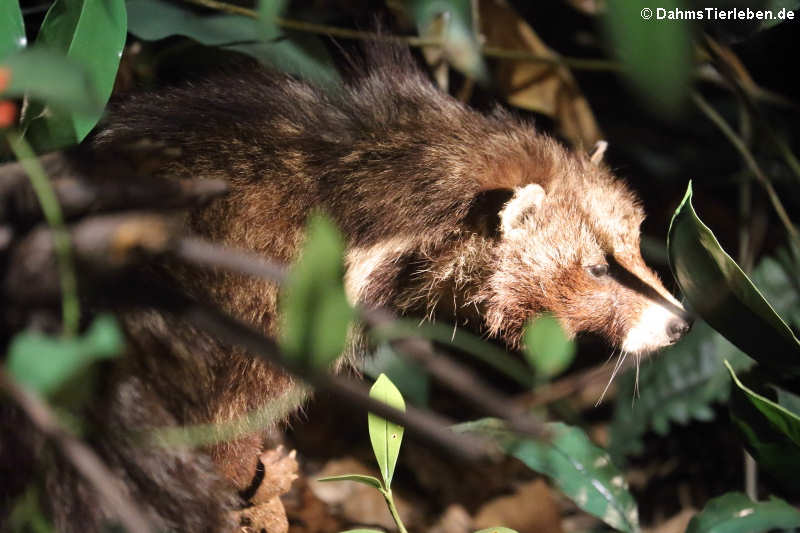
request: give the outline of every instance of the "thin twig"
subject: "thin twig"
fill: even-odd
[[[309,382],[317,389],[331,394],[339,401],[370,412],[402,425],[411,432],[422,436],[432,443],[466,460],[483,460],[494,456],[497,449],[484,439],[472,437],[466,439],[449,429],[453,422],[438,415],[421,411],[411,406],[407,406],[406,411],[401,411],[369,396],[368,391],[364,385],[338,376],[321,373],[309,375],[306,370],[287,366],[287,359],[282,356],[279,348],[275,342],[237,320],[211,308],[195,305],[185,310],[183,314],[186,319],[227,343],[241,346],[272,364],[282,367]]]
[[[719,113],[697,92],[692,92],[692,99],[697,106],[719,129],[740,154],[747,165],[765,190],[778,216],[792,239],[798,240],[799,236],[796,228],[790,219],[780,199],[771,182],[760,167],[752,154],[742,140]]]
[[[573,394],[578,391],[585,388],[589,385],[599,383],[604,380],[607,373],[606,365],[602,364],[576,374],[568,376],[557,381],[552,382],[531,392],[526,393],[520,396],[515,400],[516,404],[526,409],[534,409],[555,402]]]
[[[77,294],[77,284],[72,255],[69,235],[64,226],[62,210],[53,188],[33,150],[23,138],[15,133],[10,133],[6,136],[9,146],[20,164],[28,174],[32,186],[39,201],[47,223],[52,228],[62,293],[62,317],[64,334],[68,336],[74,335],[78,332],[80,316],[80,309]]]
[[[0,387],[6,392],[31,420],[35,427],[54,443],[75,468],[93,487],[104,502],[107,509],[117,517],[126,530],[132,533],[149,533],[154,531],[145,515],[135,502],[125,496],[120,489],[115,476],[88,446],[65,431],[46,403],[12,379],[4,370],[0,369]]]

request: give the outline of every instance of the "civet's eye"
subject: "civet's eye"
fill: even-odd
[[[591,275],[596,278],[600,278],[608,275],[609,269],[607,264],[599,264],[586,267]]]

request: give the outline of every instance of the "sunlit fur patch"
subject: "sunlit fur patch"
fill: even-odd
[[[396,260],[412,245],[408,238],[398,237],[393,237],[381,241],[371,246],[355,247],[348,251],[346,258],[345,290],[350,304],[356,304],[363,300],[364,293],[372,280],[373,274],[385,264]]]
[[[641,355],[651,353],[673,343],[668,335],[668,323],[677,317],[675,312],[656,302],[652,302],[643,309],[637,321],[628,332],[620,348],[625,352]]]

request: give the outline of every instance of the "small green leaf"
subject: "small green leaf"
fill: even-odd
[[[721,247],[711,230],[699,219],[692,206],[692,189],[690,183],[686,194],[671,221],[668,237],[670,267],[681,290],[693,310],[736,346],[759,362],[782,371],[800,375],[800,342],[751,281],[734,261]]]
[[[645,1],[609,0],[605,22],[615,54],[622,63],[623,70],[641,98],[655,111],[667,117],[681,110],[686,101],[691,84],[692,50],[689,23],[684,20],[657,20],[660,14],[667,13],[681,7],[679,0],[665,0],[659,3],[657,8]]]
[[[347,302],[343,282],[343,255],[344,247],[340,233],[329,220],[321,216],[312,216],[307,225],[306,243],[299,260],[290,273],[281,298],[281,311],[285,321],[281,336],[281,345],[284,351],[295,363],[318,369],[325,369],[339,357],[346,343],[349,325],[354,316],[354,311]]]
[[[95,113],[102,109],[102,105],[94,93],[94,88],[84,67],[63,55],[44,49],[33,47],[13,54],[0,61],[0,65],[12,72],[10,84],[4,92],[4,96],[19,97],[27,96],[31,99],[46,103],[55,108],[78,113]]]
[[[475,79],[484,81],[488,79],[488,71],[481,52],[481,46],[472,27],[471,4],[468,0],[413,0],[408,3],[409,12],[416,24],[419,34],[424,38],[441,40],[445,58],[453,67]]]
[[[404,429],[403,427],[369,412],[368,417],[369,434],[372,446],[386,489],[390,488],[402,440]],[[370,396],[400,410],[405,411],[405,403],[399,391],[385,374],[381,374],[370,390]]]
[[[77,338],[55,338],[36,333],[21,333],[14,337],[9,348],[7,363],[7,370],[17,381],[42,394],[53,394],[68,381],[79,374],[96,361],[115,357],[120,353],[124,345],[123,338],[114,318],[106,315],[98,317],[91,325],[84,336]]]
[[[708,502],[703,510],[691,519],[685,533],[753,533],[771,530],[786,530],[800,527],[800,512],[783,500],[773,497],[767,501],[753,502],[744,494],[737,492],[732,492],[713,499]]]
[[[557,319],[551,315],[547,314],[537,318],[529,325],[526,331],[524,341],[526,348],[524,352],[530,364],[537,372],[546,377],[552,377],[564,371],[571,363],[575,354],[575,345],[567,336]]]
[[[0,4],[0,60],[14,52],[23,49],[27,43],[23,19],[18,0],[3,0]]]
[[[56,0],[48,11],[37,36],[36,45],[60,52],[84,67],[93,86],[92,94],[101,105],[99,109],[86,113],[78,113],[61,109],[52,109],[44,113],[42,106],[31,106],[22,119],[23,127],[27,128],[26,136],[38,152],[59,148],[80,142],[90,132],[102,115],[102,107],[110,98],[127,34],[127,19],[124,0]]]
[[[507,430],[504,423],[496,419],[486,419],[457,425],[454,430],[477,433],[494,439],[511,455],[520,460],[530,468],[551,478],[559,489],[582,509],[598,517],[613,528],[630,533],[639,532],[638,512],[635,501],[622,474],[612,463],[608,453],[593,444],[581,429],[560,423],[549,423],[550,438],[546,441],[536,441],[520,437]]]
[[[316,479],[319,482],[329,482],[350,481],[368,485],[382,491],[382,486],[380,480],[372,476],[355,474],[346,474],[344,475],[330,476]]]
[[[509,528],[503,527],[491,527],[474,532],[477,533],[518,533],[514,530]]]
[[[744,385],[727,362],[726,364],[735,385],[732,394],[730,405],[731,418],[743,437],[747,447],[760,466],[789,487],[795,487],[800,473],[800,417],[771,400]]]

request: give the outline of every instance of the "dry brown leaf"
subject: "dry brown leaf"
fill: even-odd
[[[553,496],[549,487],[543,480],[539,479],[521,486],[514,494],[497,498],[483,505],[476,514],[473,524],[476,529],[482,529],[501,525],[515,530],[520,533],[562,533],[560,510],[558,503]]]
[[[369,524],[391,529],[396,527],[383,496],[375,488],[351,481],[342,481],[321,483],[312,481],[310,485],[313,492],[321,500],[331,506],[336,506],[339,515],[348,523],[355,524]],[[378,476],[378,472],[367,467],[353,459],[348,458],[339,460],[331,460],[314,478],[351,474],[356,474]],[[395,492],[393,496],[398,512],[405,525],[410,528],[414,528],[421,522],[420,513]]]
[[[438,521],[429,531],[429,533],[468,533],[474,530],[471,517],[463,506],[456,504],[451,504],[445,511]]]
[[[586,99],[583,95],[569,70],[563,66],[551,63],[504,59],[497,59],[495,66],[493,78],[504,93],[509,103],[518,107],[548,115],[556,121],[560,133],[574,146],[586,149],[602,138],[602,134]],[[544,58],[557,59],[558,55],[547,46],[527,23],[503,0],[481,0],[481,24],[487,47],[528,52]]]

